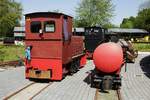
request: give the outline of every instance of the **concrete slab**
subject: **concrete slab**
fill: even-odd
[[[94,68],[94,65],[92,61],[88,61],[87,65],[78,72],[76,73],[72,76],[67,76],[66,78],[59,82],[55,82],[43,91],[37,96],[33,99],[36,100],[94,100],[95,93],[96,89],[90,87],[90,85],[88,81],[88,72]],[[139,57],[136,59],[135,64],[128,64],[127,68],[127,72],[124,72],[125,68],[123,67],[121,72],[122,78],[122,83],[121,92],[123,100],[150,100],[150,55],[144,54],[139,54]],[[0,99],[4,96],[20,87],[21,87],[30,83],[30,81],[26,80],[24,77],[24,67],[19,67],[21,68],[9,69],[4,71],[0,71]]]
[[[127,67],[127,72],[124,72],[124,67],[122,68],[122,72],[121,72],[123,77],[122,80],[121,95],[122,93],[123,100],[150,100],[150,56],[146,54],[142,55],[144,54],[139,54],[138,58],[136,59],[135,64],[128,64]]]
[[[0,68],[0,72],[2,72],[6,70],[7,69]]]
[[[30,81],[26,80],[24,74],[25,74],[24,72],[25,70],[23,66],[21,67],[10,69],[5,69],[5,70],[0,72],[0,100],[7,95],[13,92],[14,91],[18,90],[17,89],[22,87],[30,83]]]
[[[36,100],[42,100],[40,99],[47,100],[94,100],[95,93],[96,89],[89,87],[91,86],[87,83],[85,79],[86,79],[88,75],[88,73],[86,73],[94,68],[93,66],[94,66],[92,62],[93,61],[88,61],[88,64],[78,72],[72,76],[68,76],[63,80],[60,82],[56,82],[51,85],[51,86],[46,89],[40,94],[33,99]]]

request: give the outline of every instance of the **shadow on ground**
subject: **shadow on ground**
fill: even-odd
[[[33,82],[40,83],[48,83],[53,81],[46,79],[36,79],[30,78],[29,80]]]
[[[91,70],[87,72],[86,71],[87,76],[83,81],[89,85],[90,83],[91,85],[91,72],[93,70]]]
[[[142,59],[141,58],[140,65],[145,75],[150,78],[150,55],[148,56],[147,56]]]

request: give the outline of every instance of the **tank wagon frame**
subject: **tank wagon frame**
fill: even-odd
[[[91,74],[91,87],[98,87],[99,88],[103,91],[104,90],[113,89],[117,89],[121,86],[121,82],[120,69],[118,71],[111,73],[107,74],[109,73],[100,72],[99,70],[95,69],[94,69]]]

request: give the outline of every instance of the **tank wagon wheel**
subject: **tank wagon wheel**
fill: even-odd
[[[96,84],[95,85],[93,74],[91,72],[90,78],[91,88],[95,88]]]
[[[116,83],[113,87],[114,90],[116,90],[120,88],[121,87],[117,84]]]
[[[120,88],[121,84],[122,83],[118,84],[114,84],[113,86],[113,89],[116,90]]]

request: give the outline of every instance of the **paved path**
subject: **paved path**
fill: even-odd
[[[123,77],[121,90],[122,96],[124,100],[150,100],[150,56],[146,55],[142,55],[140,54],[136,60],[135,64],[128,64],[127,71],[125,74],[124,69],[123,67],[122,71],[122,75]]]
[[[96,90],[92,88],[90,88],[90,85],[86,83],[88,83],[88,77],[87,79],[88,74],[87,72],[94,68],[93,65],[92,61],[88,61],[88,64],[78,72],[72,76],[67,76],[66,78],[59,82],[55,82],[43,91],[37,96],[33,99],[36,100],[94,100],[95,92]],[[122,77],[123,75],[122,81],[122,85],[121,90],[122,96],[124,100],[150,100],[150,56],[146,55],[140,54],[135,63],[136,64],[128,64],[127,71],[125,74],[124,69],[123,67],[122,72]],[[20,67],[18,68],[6,70],[0,70],[0,99],[5,96],[9,93],[16,90],[21,87],[25,86],[25,85],[30,83],[28,80],[24,79],[24,67]]]
[[[88,82],[86,76],[87,78],[88,74],[87,72],[94,68],[93,65],[92,61],[89,61],[88,64],[77,73],[72,76],[68,76],[63,80],[60,82],[56,82],[51,85],[51,86],[46,89],[40,94],[36,97],[35,96],[34,100],[94,100],[95,93],[96,89],[90,88],[90,85],[83,81],[87,81]]]
[[[15,91],[19,88],[23,87],[25,85],[30,83],[29,81],[25,79],[24,72],[24,67],[19,67],[17,68],[11,68],[7,70],[5,70],[1,69],[0,72],[0,100],[5,96],[9,94],[11,92]]]

